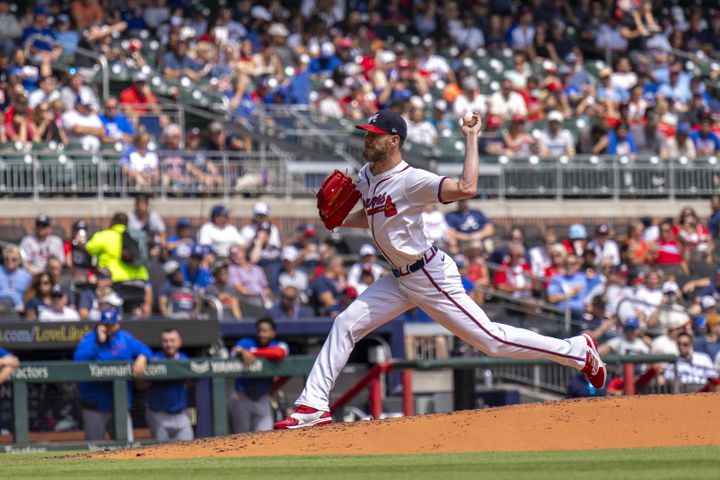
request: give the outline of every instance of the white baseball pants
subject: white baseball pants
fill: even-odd
[[[388,275],[375,282],[352,303],[345,311],[338,315],[309,375],[305,388],[296,403],[325,411],[329,410],[329,395],[355,344],[371,331],[413,307],[419,307],[455,335],[489,356],[515,358],[545,358],[581,370],[585,365],[588,348],[586,340],[580,336],[564,339],[549,337],[524,329],[492,322],[478,305],[465,293],[457,267],[452,259],[442,251],[438,252],[421,270],[398,278]]]

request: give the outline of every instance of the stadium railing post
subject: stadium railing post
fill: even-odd
[[[373,419],[380,419],[382,412],[382,389],[380,376],[379,372],[370,380],[369,387],[369,396],[370,412]]]
[[[28,399],[27,382],[15,379],[12,386],[13,418],[13,442],[15,447],[26,447],[29,443],[28,405]]]
[[[127,386],[127,379],[114,379],[112,383],[113,395],[113,417],[115,436],[115,441],[122,444],[128,442],[127,418],[129,414],[128,409]]]
[[[635,395],[635,379],[634,364],[630,363],[626,363],[623,365],[624,371],[624,395]]]
[[[215,436],[227,435],[228,431],[226,396],[226,381],[225,377],[212,377],[211,381],[212,385],[213,424],[213,432]]]
[[[406,416],[414,416],[414,397],[413,393],[412,380],[413,372],[411,368],[406,368],[402,370],[403,393],[403,414]]]

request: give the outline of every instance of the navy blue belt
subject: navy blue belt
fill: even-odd
[[[394,276],[397,278],[411,274],[419,270],[432,260],[437,252],[438,251],[438,247],[434,245],[423,254],[423,256],[414,263],[409,265],[406,267],[401,267],[398,269],[393,269],[391,270]]]

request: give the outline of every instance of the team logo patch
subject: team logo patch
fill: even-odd
[[[371,216],[377,213],[384,212],[385,217],[392,217],[398,213],[396,205],[392,200],[392,198],[388,195],[383,193],[383,194],[375,196],[364,201],[365,210],[367,215]]]

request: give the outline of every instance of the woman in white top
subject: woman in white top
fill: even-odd
[[[122,159],[123,168],[123,173],[138,185],[142,187],[154,185],[159,181],[159,159],[157,153],[149,148],[150,136],[147,132],[140,132],[133,138],[133,143],[124,153]]]

